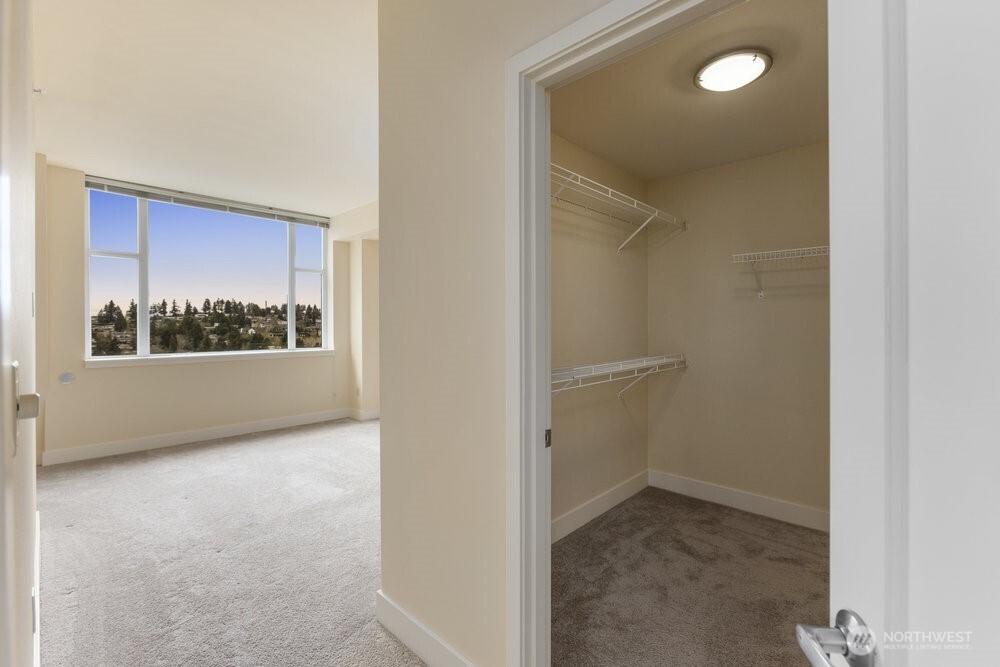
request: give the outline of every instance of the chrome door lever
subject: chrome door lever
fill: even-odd
[[[13,447],[13,457],[17,456],[19,448],[19,421],[24,420],[36,419],[39,415],[40,405],[40,397],[38,393],[20,394],[20,364],[16,360],[11,363],[13,384],[13,395],[15,403],[15,417]]]
[[[850,610],[842,609],[837,614],[835,627],[808,626],[800,624],[796,626],[796,637],[799,645],[813,667],[834,667],[829,656],[835,654],[843,656],[850,667],[876,667],[876,644],[875,637],[858,614]]]

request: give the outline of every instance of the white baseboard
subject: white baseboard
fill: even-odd
[[[706,482],[656,470],[649,470],[648,482],[650,486],[780,520],[789,523],[827,532],[829,532],[829,512],[815,508]]]
[[[329,421],[351,417],[351,409],[337,409],[306,414],[185,431],[69,448],[44,451],[42,455],[42,466],[52,465],[136,452],[247,434]]]
[[[380,419],[380,409],[370,410],[362,410],[352,409],[350,412],[350,418],[356,421],[368,421]]]
[[[648,472],[644,470],[634,476],[558,517],[552,521],[552,543],[556,542],[645,488],[648,484]]]
[[[384,627],[431,667],[468,667],[472,664],[447,643],[410,614],[387,597],[380,589],[376,595],[376,618]]]

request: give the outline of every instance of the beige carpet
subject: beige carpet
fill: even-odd
[[[553,664],[564,666],[613,665],[699,667],[734,666],[801,666],[807,662],[795,643],[794,623],[826,625],[828,602],[828,539],[821,533],[649,487],[557,543],[553,548]]]
[[[41,469],[37,483],[42,526],[41,600],[42,664],[46,667],[275,665],[420,665],[420,661],[374,620],[374,598],[379,585],[379,424],[344,421]]]

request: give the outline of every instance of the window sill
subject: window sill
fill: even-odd
[[[300,357],[333,357],[335,352],[333,349],[313,348],[314,349],[278,350],[228,352],[208,352],[188,354],[169,354],[150,356],[89,357],[84,359],[85,368],[98,368],[144,366],[249,361],[286,359]]]

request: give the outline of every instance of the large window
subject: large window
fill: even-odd
[[[89,357],[146,357],[179,354],[222,353],[328,347],[325,305],[327,265],[325,239],[327,219],[92,178],[87,178],[89,259],[88,349]]]

